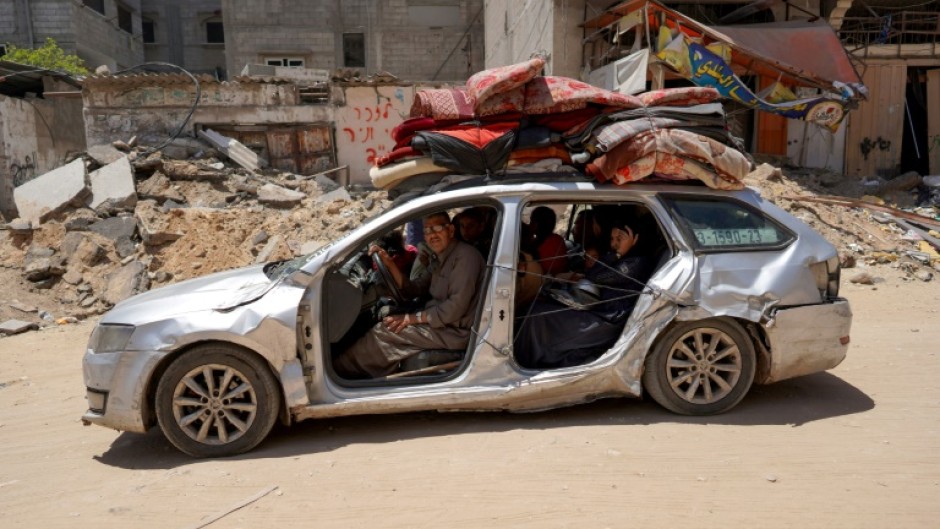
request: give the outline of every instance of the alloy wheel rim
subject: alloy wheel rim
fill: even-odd
[[[173,394],[173,414],[179,428],[191,438],[200,443],[210,445],[221,445],[230,443],[242,437],[252,425],[257,414],[257,397],[254,389],[246,377],[239,371],[229,366],[214,364],[210,364],[190,370],[178,383]]]
[[[733,339],[725,332],[712,328],[697,328],[685,334],[675,342],[669,352],[666,364],[667,378],[673,392],[679,397],[687,402],[699,405],[715,403],[726,397],[736,386],[742,372],[742,354]]]

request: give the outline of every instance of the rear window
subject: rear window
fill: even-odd
[[[665,201],[671,208],[680,226],[689,236],[696,249],[707,251],[770,249],[780,248],[790,243],[794,238],[794,234],[758,210],[737,201],[714,199],[692,199],[681,197],[666,197]]]

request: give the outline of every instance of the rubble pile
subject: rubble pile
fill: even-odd
[[[863,269],[885,267],[896,272],[902,281],[933,281],[940,271],[940,205],[931,201],[932,189],[923,179],[903,175],[891,180],[854,180],[832,171],[794,167],[781,163],[782,169],[764,162],[744,180],[745,184],[758,189],[764,197],[810,225],[838,248],[844,269],[859,268],[859,271],[843,270],[843,280],[865,284],[874,284],[867,279],[877,278],[878,272]],[[900,216],[906,212],[922,220],[910,223]]]
[[[17,188],[14,196],[21,216],[5,225],[0,233],[0,304],[0,336],[45,325],[73,322],[102,313],[125,298],[152,288],[227,269],[288,258],[308,253],[350,230],[388,206],[385,192],[350,192],[325,176],[306,177],[270,169],[254,172],[235,166],[203,142],[188,137],[152,154],[132,141],[96,146],[70,162]]]

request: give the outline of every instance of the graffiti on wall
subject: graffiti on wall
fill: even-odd
[[[891,141],[886,140],[879,136],[877,139],[873,140],[866,136],[860,143],[860,150],[865,160],[868,161],[868,155],[875,150],[885,151],[889,151],[891,147]]]
[[[354,183],[369,183],[368,171],[378,158],[394,150],[394,142],[391,137],[391,131],[406,118],[409,111],[414,89],[410,87],[384,86],[382,87],[350,87],[346,89],[346,106],[337,110],[336,119],[338,164],[349,166],[350,181]]]
[[[31,156],[27,155],[21,162],[15,162],[10,165],[10,172],[13,178],[13,184],[15,188],[35,178],[36,174],[35,159],[35,154]]]

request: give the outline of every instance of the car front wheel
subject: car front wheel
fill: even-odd
[[[270,431],[276,419],[279,407],[279,393],[276,380],[262,360],[236,347],[220,344],[200,346],[188,351],[171,364],[158,383],[155,402],[157,419],[162,431],[171,443],[183,452],[195,457],[222,457],[246,452],[260,443]]]
[[[692,322],[682,322],[674,326],[659,340],[646,360],[643,378],[643,385],[649,395],[661,406],[676,413],[688,415],[709,415],[725,412],[740,402],[748,391],[754,379],[756,364],[754,347],[743,329],[733,321],[722,319],[709,319]]]

